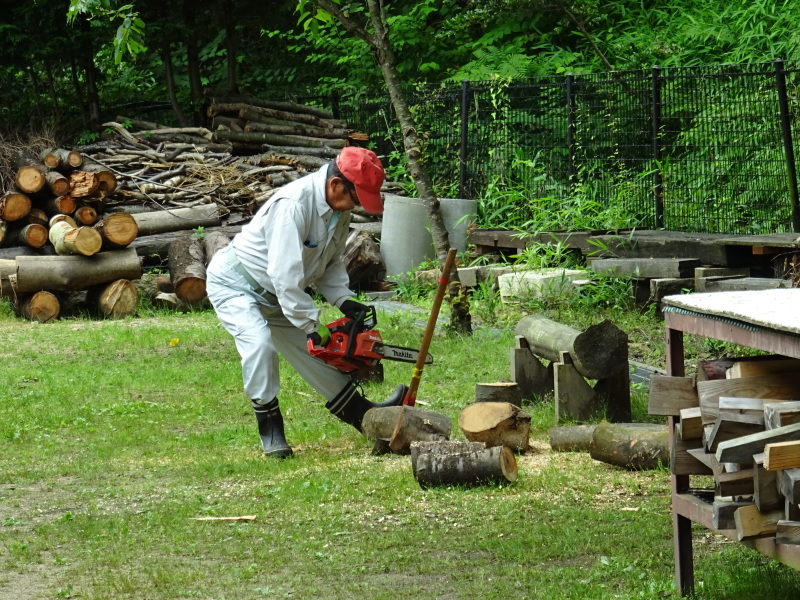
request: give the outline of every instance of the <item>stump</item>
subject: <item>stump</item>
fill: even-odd
[[[56,296],[49,292],[45,291],[40,291],[29,296],[22,297],[18,300],[17,309],[19,314],[25,318],[43,323],[47,323],[56,319],[60,312],[60,304]]]
[[[517,481],[517,466],[515,457],[509,448],[504,446],[495,447],[452,453],[419,452],[416,460],[412,465],[414,477],[423,489],[435,486],[462,485],[468,486],[492,483],[505,483]]]
[[[448,440],[452,429],[452,425],[449,417],[435,412],[409,406],[393,406],[372,408],[364,416],[362,422],[362,433],[366,438],[376,440],[372,453],[383,454],[391,451],[400,454],[407,454],[410,450],[411,443],[417,441],[441,441]]]
[[[191,235],[183,235],[175,240],[170,244],[168,256],[170,275],[177,297],[182,301],[191,305],[199,304],[206,296],[206,276],[205,257],[202,243]]]
[[[513,382],[498,382],[494,383],[477,383],[475,389],[475,402],[507,402],[519,407],[522,405],[522,396],[518,384]]]
[[[670,461],[670,455],[668,430],[666,426],[662,425],[638,423],[615,423],[601,422],[594,430],[590,447],[590,454],[593,459],[632,470],[656,469],[661,465],[668,466]]]
[[[488,447],[497,446],[507,446],[514,450],[525,452],[529,446],[530,422],[531,416],[512,404],[505,402],[482,402],[467,406],[461,413],[457,422],[468,440],[485,443]]]

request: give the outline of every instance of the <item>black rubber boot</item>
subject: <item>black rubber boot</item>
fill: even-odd
[[[386,401],[379,403],[369,402],[353,383],[348,383],[334,398],[327,402],[325,406],[334,416],[356,428],[360,432],[362,431],[361,424],[365,414],[370,408],[396,406],[401,404],[408,388],[403,384],[399,384],[393,393]]]
[[[280,411],[277,397],[266,404],[262,405],[254,403],[254,409],[263,448],[265,455],[278,458],[285,458],[293,455],[293,451],[286,441],[284,433],[284,424],[282,415]]]

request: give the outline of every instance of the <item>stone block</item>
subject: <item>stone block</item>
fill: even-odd
[[[745,278],[733,278],[717,280],[705,279],[705,292],[726,291],[765,290],[770,289],[787,288],[791,288],[791,282],[786,280],[771,278],[743,277]]]
[[[694,275],[694,269],[700,265],[699,260],[692,258],[613,258],[609,259],[599,259],[589,260],[589,268],[596,273],[614,276],[627,275],[640,278],[682,278]]]
[[[694,274],[695,279],[710,277],[723,277],[721,276],[732,277],[736,276],[745,277],[750,276],[750,268],[748,267],[733,268],[729,267],[696,267]]]
[[[577,279],[583,279],[586,275],[585,271],[558,268],[503,274],[497,279],[502,301],[511,302],[522,297],[537,297],[547,294],[572,294],[576,289],[572,282]]]

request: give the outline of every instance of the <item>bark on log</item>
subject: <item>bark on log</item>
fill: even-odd
[[[40,208],[31,208],[29,213],[25,218],[25,222],[33,224],[38,224],[49,228],[49,219],[44,211]]]
[[[74,198],[68,195],[62,195],[57,197],[51,198],[38,202],[38,205],[50,218],[58,214],[65,214],[70,215],[76,211],[77,204]]]
[[[179,237],[185,235],[186,231],[169,232],[139,237],[131,243],[130,247],[135,248],[138,252],[149,264],[162,261],[168,259],[169,247],[172,242]],[[241,230],[241,226],[222,226],[210,229],[221,231],[230,237],[232,237]],[[204,233],[209,234],[209,229],[205,229]]]
[[[114,213],[116,214],[105,215],[102,221],[96,223],[93,227],[100,235],[102,239],[102,249],[106,250],[121,249],[126,247],[136,239],[139,233],[139,229],[136,220],[132,215],[125,213]]]
[[[380,407],[371,409],[366,412],[362,420],[362,433],[368,439],[383,439],[388,440],[391,436],[393,432],[402,408],[401,406],[392,406],[390,407]]]
[[[417,458],[414,476],[423,489],[435,486],[460,485],[479,485],[489,483],[505,483],[517,481],[516,459],[510,449],[504,446],[495,447],[455,454],[420,453]]]
[[[593,325],[581,332],[538,315],[527,315],[521,319],[514,332],[525,337],[533,353],[555,362],[560,360],[560,352],[568,351],[575,367],[582,376],[592,379],[601,379],[611,376],[628,367],[627,362],[627,335],[609,320]]]
[[[41,162],[49,168],[62,172],[69,172],[80,167],[83,163],[84,157],[80,152],[68,150],[61,148],[47,150],[40,155]]]
[[[152,130],[165,129],[168,127],[157,123],[143,120],[140,120],[118,115],[115,119],[116,122],[121,123],[130,123],[130,128],[137,130]]]
[[[356,288],[377,278],[379,274],[385,271],[385,267],[380,252],[379,246],[367,231],[352,231],[348,236],[342,257],[342,261],[348,273],[350,285]]]
[[[49,238],[54,247],[58,255],[75,255],[92,256],[101,250],[102,244],[102,239],[99,233],[93,229],[88,227],[72,227],[67,221],[61,221],[52,226],[49,232]]]
[[[655,469],[662,465],[669,466],[670,454],[667,427],[663,425],[636,423],[614,423],[602,422],[595,427],[590,446],[590,455],[593,459],[628,469],[635,470]]]
[[[142,272],[141,263],[134,249],[98,253],[89,259],[82,256],[18,256],[16,260],[18,265],[17,288],[20,293],[35,292],[43,290],[64,291],[84,290],[98,284],[105,283],[118,279],[138,279]]]
[[[48,229],[50,229],[58,223],[63,221],[68,223],[73,227],[77,227],[77,225],[73,218],[69,215],[65,214],[56,214],[49,219]]]
[[[207,112],[209,118],[221,113],[234,114],[239,115],[242,110],[251,111],[261,116],[269,118],[302,123],[313,126],[320,127],[332,128],[333,124],[327,120],[307,113],[296,113],[262,107],[247,103],[216,103],[209,105]]]
[[[323,147],[341,149],[346,145],[346,141],[342,139],[329,139],[287,135],[281,135],[263,132],[242,132],[219,130],[214,133],[214,141],[228,141],[232,143],[261,144],[286,145],[291,145],[303,147]]]
[[[170,275],[177,297],[184,302],[191,305],[198,305],[206,296],[206,278],[205,257],[202,243],[191,235],[184,235],[175,240],[170,246],[169,253],[169,265]]]
[[[564,426],[551,428],[549,432],[549,438],[551,449],[555,451],[588,451],[590,446],[596,425],[584,425]]]
[[[97,173],[93,173],[86,171],[75,171],[71,173],[69,178],[72,185],[71,195],[75,198],[90,196],[99,189],[101,179]]]
[[[254,160],[263,159],[274,154],[283,155],[302,155],[320,158],[335,159],[341,150],[326,147],[316,148],[304,148],[293,146],[288,146],[264,144],[261,149],[266,153],[261,157],[256,157]]]
[[[262,123],[255,121],[251,121],[244,127],[244,131],[249,132],[259,132],[270,133],[278,135],[297,135],[311,137],[330,139],[340,139],[345,140],[348,136],[348,130],[342,129],[328,129],[309,126],[297,123],[293,124],[288,122],[284,124],[278,123]]]
[[[0,259],[0,297],[7,298],[13,298],[15,294],[11,281],[12,276],[16,281],[17,265],[16,260],[12,259]]]
[[[218,251],[223,249],[229,244],[230,240],[229,236],[219,231],[205,233],[203,237],[203,247],[206,267],[210,263],[213,257]]]
[[[394,428],[389,439],[389,448],[396,454],[409,454],[411,443],[415,441],[443,441],[448,440],[452,427],[450,418],[445,415],[411,406],[401,406]]]
[[[219,226],[221,222],[219,209],[216,204],[206,204],[191,208],[173,209],[156,212],[137,214],[133,215],[138,227],[138,236],[144,236],[175,231],[190,230],[199,227],[208,227]]]
[[[430,453],[439,455],[460,454],[482,450],[486,448],[485,445],[479,442],[461,441],[448,441],[420,441],[412,442],[410,448],[410,452],[412,464],[412,470],[416,471],[417,467],[416,465],[418,457],[422,454]]]
[[[328,110],[313,106],[304,105],[289,101],[275,101],[239,95],[232,95],[212,91],[209,95],[213,97],[213,104],[221,104],[219,103],[246,105],[272,109],[287,112],[312,115],[328,121],[338,122],[333,119],[333,113]]]
[[[49,171],[46,175],[46,180],[47,188],[54,196],[63,196],[69,194],[72,186],[69,179],[57,171]]]
[[[475,441],[485,443],[487,447],[500,446],[506,446],[523,453],[529,448],[530,416],[513,404],[505,402],[481,402],[464,407],[457,422],[468,441]]]
[[[95,286],[88,291],[87,300],[98,312],[104,316],[112,318],[122,318],[135,315],[138,301],[138,291],[132,282],[126,279],[119,279],[107,284]]]
[[[18,300],[17,309],[19,314],[25,318],[43,323],[51,322],[57,318],[60,313],[60,305],[58,300],[55,295],[47,291],[40,291],[31,295],[22,297]]]
[[[20,192],[8,192],[0,198],[0,220],[11,222],[17,221],[24,218],[30,213],[32,205],[30,198],[26,195]]]
[[[511,382],[496,382],[494,383],[477,383],[475,387],[475,402],[506,402],[521,408],[522,398],[518,384]]]
[[[34,194],[43,189],[46,184],[48,170],[42,163],[28,156],[18,156],[14,163],[17,169],[15,176],[15,184],[19,191],[26,194]]]

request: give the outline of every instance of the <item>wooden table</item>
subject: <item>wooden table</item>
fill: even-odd
[[[773,290],[711,293],[670,296],[663,298],[667,346],[667,375],[685,376],[683,334],[688,333],[733,343],[789,357],[800,358],[800,289],[779,289]],[[694,593],[694,582],[691,526],[694,521],[712,530],[712,505],[691,492],[689,475],[673,475],[671,479],[673,528],[676,582],[682,596]],[[777,544],[774,537],[749,539],[742,542],[761,553],[796,569],[800,569],[800,545]],[[675,426],[680,417],[669,417],[670,445],[674,442]],[[717,530],[721,533],[736,540],[736,530]]]

